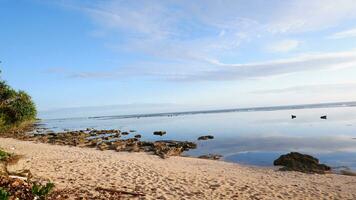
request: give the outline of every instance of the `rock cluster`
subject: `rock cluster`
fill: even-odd
[[[128,132],[122,132],[119,130],[103,130],[89,129],[73,131],[65,131],[56,133],[43,128],[38,127],[34,125],[23,131],[13,135],[8,135],[10,137],[22,140],[33,141],[58,145],[64,145],[96,148],[100,150],[109,150],[133,152],[148,152],[159,156],[162,158],[166,158],[170,156],[179,156],[185,151],[197,148],[196,144],[188,141],[184,141],[162,140],[153,142],[149,141],[140,141],[141,135],[136,133],[133,138],[123,139],[121,136],[130,134],[130,132],[136,132],[132,130]],[[161,136],[165,135],[167,131],[156,131],[152,134]],[[2,135],[3,137],[7,135]]]
[[[122,140],[121,135],[127,135],[129,132],[121,132],[118,130],[80,130],[78,131],[73,131],[56,133],[38,134],[34,134],[28,139],[30,140],[39,141],[45,143],[60,145],[66,145],[84,147],[91,147],[96,148],[100,150],[109,150],[133,152],[147,152],[152,153],[161,157],[162,158],[166,158],[170,156],[177,156],[181,155],[184,151],[188,151],[190,149],[194,149],[198,146],[194,143],[186,141],[181,141],[163,140],[152,142],[144,141],[140,141],[141,135],[137,133],[133,138],[123,139]],[[160,136],[161,135],[166,133],[163,131],[159,131]]]
[[[277,160],[274,161],[274,165],[279,166],[285,166],[280,170],[297,171],[307,173],[316,173],[323,174],[327,171],[331,170],[332,169],[328,166],[323,164],[319,164],[319,160],[309,155],[303,154],[296,152],[291,152],[291,153],[284,155],[280,156]]]

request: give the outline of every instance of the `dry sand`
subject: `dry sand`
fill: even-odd
[[[313,175],[294,172],[281,172],[271,168],[261,168],[241,165],[219,161],[214,161],[183,157],[171,157],[164,160],[156,156],[139,153],[131,153],[108,151],[99,151],[95,149],[61,146],[0,138],[0,146],[6,150],[25,156],[15,165],[10,167],[10,170],[29,169],[35,177],[48,178],[54,182],[58,188],[72,188],[86,190],[93,192],[96,187],[111,188],[120,190],[141,192],[146,195],[141,199],[267,199],[356,199],[356,177],[330,174],[326,175]]]

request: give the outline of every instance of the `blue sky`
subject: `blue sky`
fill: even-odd
[[[87,106],[122,105],[127,108],[133,107],[152,106],[152,111],[159,110],[160,104],[168,110],[218,108],[296,104],[356,100],[356,0],[290,0],[286,1],[276,0],[267,1],[257,0],[249,1],[227,0],[203,1],[173,0],[119,1],[111,0],[103,1],[69,0],[57,1],[23,0],[18,1],[0,0],[0,54],[2,77],[16,88],[28,91],[33,97],[40,110]]]

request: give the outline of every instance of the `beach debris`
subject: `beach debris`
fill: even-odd
[[[296,117],[296,115],[291,115],[291,119],[295,119]]]
[[[331,169],[330,167],[324,164],[319,164],[319,160],[309,155],[303,154],[296,152],[292,152],[285,155],[281,155],[278,159],[274,161],[274,165],[277,166],[285,166],[279,170],[286,171],[297,171],[307,173],[314,173],[323,174],[327,171],[330,171]]]
[[[217,154],[205,154],[207,155],[202,155],[197,158],[203,159],[216,160],[222,159],[221,158],[224,156]]]
[[[139,134],[137,134],[133,137],[136,138],[140,138],[143,137]]]
[[[214,139],[214,136],[210,135],[205,135],[207,136],[202,136],[198,137],[198,140],[205,140]]]
[[[327,116],[325,115],[320,117],[322,119],[327,119]]]
[[[152,133],[155,135],[157,135],[162,136],[166,134],[166,131],[156,131]]]

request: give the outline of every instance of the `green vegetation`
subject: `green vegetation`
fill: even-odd
[[[8,158],[12,155],[0,149],[0,161],[4,161],[8,160]]]
[[[9,198],[9,193],[7,191],[0,187],[0,200],[8,200]]]
[[[17,91],[12,88],[4,81],[0,78],[0,129],[16,126],[24,122],[34,120],[37,114],[36,107],[30,96],[26,92],[22,91]]]
[[[45,185],[39,185],[35,183],[33,184],[32,189],[32,194],[38,197],[40,198],[38,199],[46,199],[46,198],[48,195],[53,189],[55,185],[53,185],[55,184],[50,182]]]

